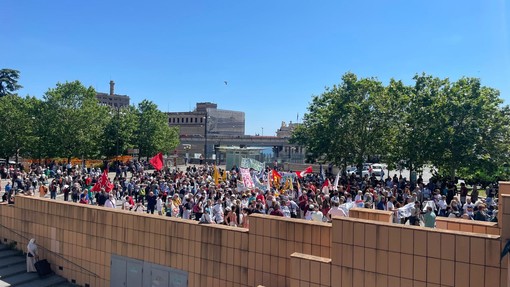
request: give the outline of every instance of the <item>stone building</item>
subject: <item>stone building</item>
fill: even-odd
[[[129,96],[116,94],[114,92],[114,85],[115,85],[114,81],[110,81],[110,93],[97,93],[96,96],[100,104],[109,106],[114,108],[121,107],[126,107],[130,105],[130,100]]]
[[[292,123],[292,120],[291,123],[290,121],[288,125],[283,121],[280,128],[276,131],[276,133],[277,137],[282,138],[290,138],[292,134],[292,131],[299,125],[296,123]]]
[[[188,112],[171,112],[167,113],[169,126],[176,126],[180,128],[180,137],[205,137],[205,134],[209,135],[218,135],[241,136],[245,134],[245,112],[218,109],[216,103],[204,102],[202,103],[197,103],[194,111]]]

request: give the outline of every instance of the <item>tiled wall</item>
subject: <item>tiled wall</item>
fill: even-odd
[[[332,265],[331,274],[336,274],[336,280],[332,280],[332,286],[352,287],[357,286],[506,286],[506,260],[500,265],[499,254],[501,248],[499,236],[470,233],[382,223],[365,220],[348,218],[337,218],[333,220]]]
[[[29,238],[35,237],[40,248],[40,257],[48,259],[57,273],[83,286],[87,283],[91,286],[109,286],[110,257],[112,253],[179,269],[189,272],[189,286],[254,286],[246,284],[248,280],[248,230],[220,225],[200,225],[192,221],[153,215],[129,213],[128,211],[116,210],[84,205],[52,201],[44,199],[17,197],[15,206],[0,205],[0,223]],[[27,240],[0,226],[0,238],[18,242],[22,249],[26,248]],[[83,270],[80,266],[98,275],[98,278]],[[73,265],[59,257],[59,255],[78,265]],[[55,252],[44,251],[43,247]],[[62,266],[64,270],[59,270],[57,266]]]
[[[290,271],[291,265],[290,254],[297,252],[320,257],[330,258],[331,230],[331,223],[320,223],[298,219],[288,219],[281,217],[269,216],[257,214],[250,215],[250,237],[248,267],[248,286],[255,286],[259,284],[267,286],[289,286],[290,282]]]
[[[299,287],[303,285],[308,285],[311,287],[326,287],[331,286],[331,259],[329,258],[319,257],[296,252],[291,254],[291,264],[290,277],[291,275],[290,287]]]
[[[330,258],[331,224],[254,214],[250,218],[250,230],[219,225],[200,225],[193,221],[130,212],[30,197],[18,197],[15,206],[0,205],[0,224],[14,230],[28,238],[35,237],[41,247],[47,248],[54,252],[41,251],[41,257],[46,258],[55,266],[63,266],[63,271],[55,267],[57,273],[81,285],[100,286],[109,286],[109,277],[110,257],[112,253],[179,269],[189,272],[189,286],[289,286],[290,282],[290,254],[297,252]],[[22,249],[27,244],[27,240],[4,228],[0,228],[0,237],[19,242]],[[80,266],[98,275],[97,277],[78,267]],[[78,265],[73,265],[58,256],[60,255]]]

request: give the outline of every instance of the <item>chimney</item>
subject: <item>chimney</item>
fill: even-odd
[[[113,96],[114,94],[114,86],[115,84],[113,80],[111,80],[110,83],[110,96]]]

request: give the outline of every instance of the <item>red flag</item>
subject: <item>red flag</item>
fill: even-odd
[[[325,179],[327,180],[323,183],[322,188],[327,187],[329,188],[331,184],[329,180],[330,179]]]
[[[304,170],[300,172],[295,172],[299,179],[300,178],[301,178],[308,174],[312,173],[313,171],[312,166],[307,167],[305,170]]]
[[[98,180],[99,185],[102,187],[106,186],[107,185],[109,181],[108,175],[108,171],[106,168],[101,176]]]
[[[91,191],[98,192],[103,188],[108,192],[112,190],[113,188],[113,184],[110,183],[108,176],[108,171],[106,168],[103,173],[98,180],[91,190]]]
[[[272,173],[273,179],[280,180],[282,176],[275,170],[273,168]]]
[[[158,154],[154,156],[154,157],[150,159],[150,164],[158,171],[162,169],[163,165],[163,157],[162,153],[158,153]]]
[[[100,186],[99,182],[96,182],[92,188],[91,191],[98,192],[101,190],[101,186]]]
[[[280,186],[280,180],[282,176],[275,170],[273,168],[272,173],[273,188],[274,187],[279,188]]]

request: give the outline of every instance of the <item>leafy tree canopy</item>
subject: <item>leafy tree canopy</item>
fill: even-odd
[[[22,86],[18,84],[19,75],[19,71],[11,69],[0,69],[0,97],[3,97],[9,95],[13,95],[14,92],[19,89],[23,87]]]

